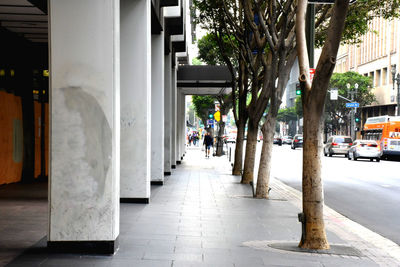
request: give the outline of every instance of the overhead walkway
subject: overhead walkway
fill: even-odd
[[[196,65],[184,65],[178,67],[177,76],[177,87],[183,94],[188,95],[214,95],[227,94],[231,93],[232,89],[232,78],[228,67],[224,66]]]

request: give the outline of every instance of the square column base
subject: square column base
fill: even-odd
[[[59,253],[74,253],[95,254],[99,254],[112,255],[118,250],[119,246],[119,237],[117,237],[116,240],[106,241],[48,241],[47,246],[50,250]]]
[[[145,204],[149,204],[150,200],[149,198],[120,198],[120,203],[128,203]]]

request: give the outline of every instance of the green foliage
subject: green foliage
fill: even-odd
[[[374,95],[371,91],[372,83],[371,78],[359,74],[355,72],[348,72],[344,73],[334,73],[330,81],[330,88],[338,88],[338,94],[343,97],[350,98],[347,91],[351,91],[355,90],[354,85],[357,83],[359,86],[357,92],[357,96],[354,97],[354,102],[360,103],[360,107],[371,104],[376,100]],[[327,118],[332,124],[338,127],[340,123],[348,123],[348,115],[351,109],[345,107],[347,101],[339,97],[338,100],[330,100],[330,95],[328,92],[325,106],[325,110]],[[347,89],[348,82],[351,86],[350,90]]]
[[[199,58],[207,64],[210,65],[219,65],[223,64],[223,61],[222,56],[219,50],[217,42],[214,35],[210,33],[209,33],[205,35],[200,39],[199,39],[197,43],[199,51]]]
[[[214,104],[215,98],[211,96],[201,96],[196,95],[192,96],[192,103],[193,103],[196,114],[202,121],[205,126],[206,124],[206,123],[208,115],[208,111],[209,109],[213,109],[215,107]]]
[[[192,59],[192,65],[202,65],[203,63],[199,58],[195,57]]]
[[[400,0],[358,0],[350,6],[345,23],[345,28],[342,37],[342,43],[347,44],[356,44],[361,42],[361,37],[369,31],[369,23],[376,17],[381,17],[388,19],[399,17]],[[330,10],[333,6],[325,5],[316,5],[317,12],[316,19],[318,24],[318,19],[322,16],[325,17],[320,24],[316,25],[316,36],[315,34],[316,41],[315,43],[317,47],[322,47],[325,42],[328,24],[327,21],[331,14]]]
[[[198,40],[199,58],[204,62],[209,65],[224,65],[225,63],[221,52],[218,45],[215,34],[208,33]],[[231,44],[235,42],[234,37],[230,36],[224,35],[221,40],[225,49],[225,54],[231,61],[235,61],[233,57],[233,50]]]
[[[288,123],[289,121],[293,121],[297,120],[296,108],[294,107],[290,107],[292,108],[284,108],[279,110],[278,113],[277,117],[277,121]]]

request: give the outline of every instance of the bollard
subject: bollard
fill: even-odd
[[[252,189],[253,197],[255,197],[254,185],[253,181],[250,181],[249,185],[250,184]]]
[[[301,241],[302,243],[305,239],[306,233],[306,225],[304,213],[298,213],[298,219],[300,223],[301,221],[302,225],[302,234]]]

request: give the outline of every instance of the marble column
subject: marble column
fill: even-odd
[[[144,203],[149,203],[150,194],[151,152],[151,11],[151,0],[139,0],[135,1],[127,0],[121,0],[121,202]]]
[[[174,169],[176,168],[177,152],[176,138],[177,134],[177,87],[176,85],[177,71],[176,67],[173,67],[171,73],[171,99],[172,97],[171,104],[171,117],[172,115],[171,124],[171,168]]]
[[[164,178],[164,32],[159,33],[161,34],[152,35],[152,60],[151,64],[152,70],[152,82],[151,123],[151,184],[163,184]]]
[[[171,71],[171,53],[167,54],[169,55],[165,55],[164,60],[165,67],[164,70],[164,175],[171,175],[171,145],[172,117],[171,113],[172,111],[171,100],[172,102],[171,93],[171,80],[172,76]]]
[[[48,247],[63,252],[72,251],[82,253],[98,253],[113,254],[118,247],[119,224],[119,163],[120,129],[119,98],[119,0],[93,0],[79,1],[49,0],[50,68],[51,72],[50,87],[50,149],[49,205]]]

